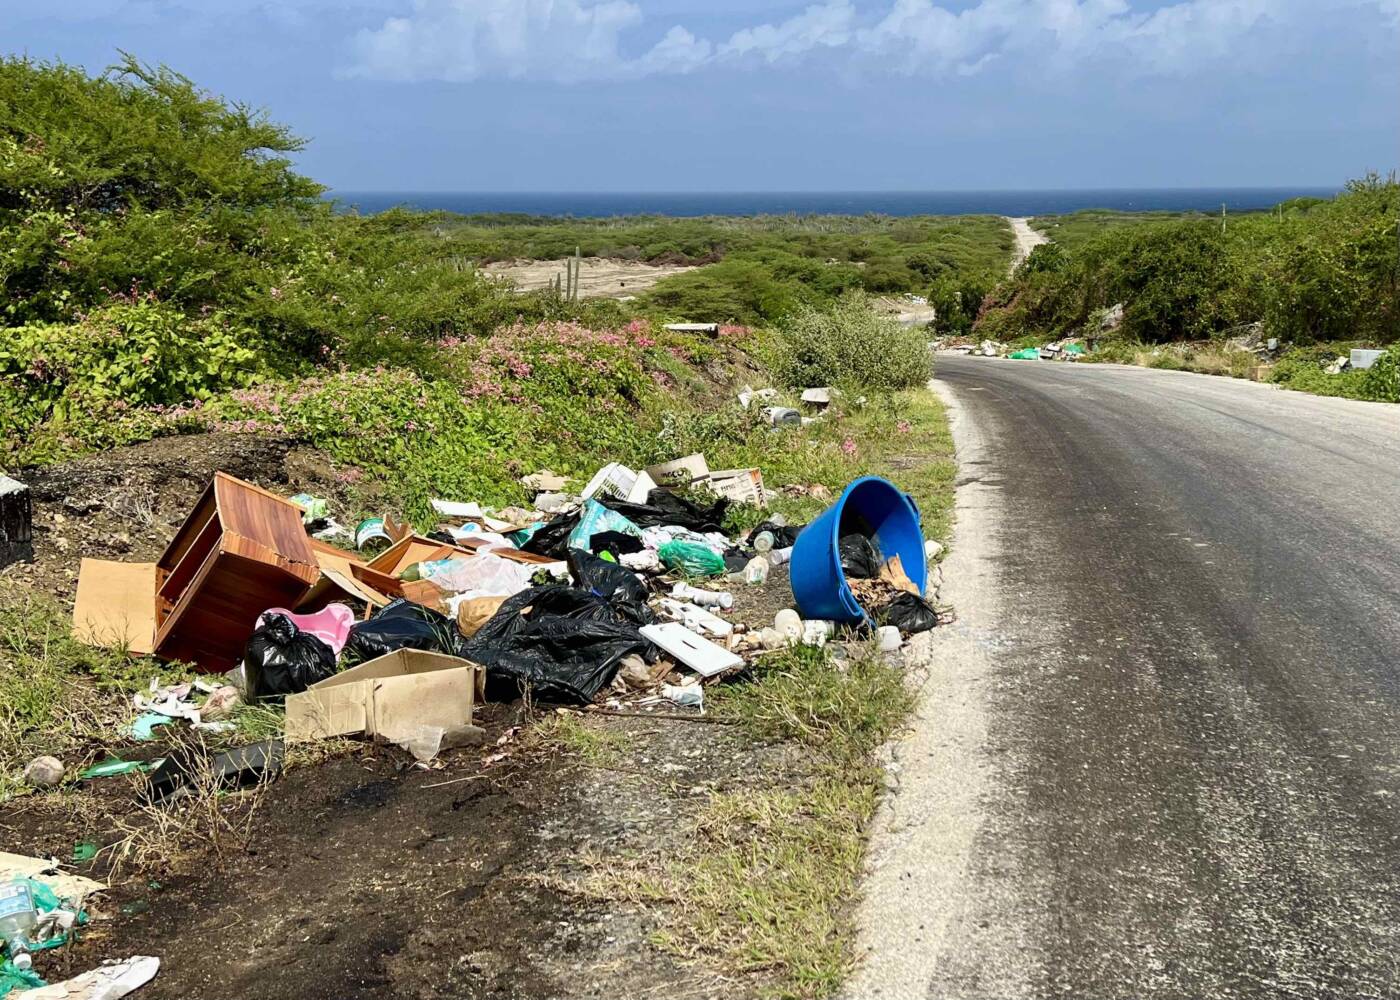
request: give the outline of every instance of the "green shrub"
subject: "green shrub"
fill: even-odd
[[[1364,389],[1369,399],[1400,403],[1400,349],[1393,347],[1377,359],[1370,369],[1365,371]]]
[[[177,310],[150,298],[117,301],[74,324],[36,324],[9,329],[0,345],[0,392],[9,405],[0,408],[0,434],[13,441],[43,422],[72,427],[75,434],[111,413],[204,398],[219,390],[248,383],[262,367],[256,340],[247,328],[235,327],[220,313],[192,320]]]
[[[774,349],[774,378],[781,384],[792,387],[833,385],[880,390],[897,390],[924,385],[932,374],[932,355],[925,332],[874,313],[865,295],[855,294],[843,298],[831,310],[803,309],[780,327]]]

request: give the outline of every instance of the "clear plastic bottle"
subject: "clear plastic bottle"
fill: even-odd
[[[19,881],[0,886],[0,937],[5,943],[10,961],[17,969],[26,970],[32,967],[30,935],[36,926],[38,919],[31,892],[27,884]]]
[[[755,551],[761,554],[771,551],[774,547],[776,539],[774,533],[770,531],[763,531],[754,537],[752,545]]]

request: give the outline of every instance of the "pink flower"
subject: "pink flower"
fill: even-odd
[[[848,437],[843,440],[840,446],[842,452],[849,456],[856,456],[858,449],[856,443],[852,438]]]
[[[897,431],[902,434],[907,434],[911,432],[912,426],[908,420],[899,420],[896,426]]]

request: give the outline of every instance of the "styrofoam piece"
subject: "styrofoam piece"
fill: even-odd
[[[734,628],[732,623],[693,603],[686,603],[670,598],[662,598],[659,605],[664,612],[682,623],[688,628],[720,638],[725,638],[733,633]]]
[[[704,677],[709,677],[743,664],[743,658],[719,646],[677,622],[644,626],[640,631],[642,636],[655,644],[679,662]]]
[[[477,502],[455,502],[438,499],[434,499],[429,502],[434,510],[440,515],[452,517],[479,518],[483,517],[483,510]]]
[[[1350,367],[1355,370],[1365,370],[1371,368],[1378,359],[1386,352],[1382,350],[1362,349],[1350,349]]]

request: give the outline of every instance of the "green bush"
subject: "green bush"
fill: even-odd
[[[864,294],[848,295],[829,310],[803,309],[779,327],[774,353],[774,377],[780,384],[792,387],[833,385],[878,390],[897,390],[924,385],[932,375],[933,357],[924,331],[875,314]]]
[[[1392,347],[1378,359],[1365,373],[1364,389],[1369,399],[1400,403],[1400,349]]]
[[[1050,236],[1066,240],[1058,249],[1039,247],[1017,273],[989,296],[974,333],[1007,341],[1028,333],[1046,341],[1081,332],[1098,311],[1121,302],[1126,306],[1120,336],[1150,344],[1213,338],[1247,324],[1262,322],[1266,335],[1299,345],[1347,338],[1385,344],[1400,338],[1400,275],[1395,252],[1395,232],[1400,219],[1400,183],[1372,175],[1349,184],[1347,190],[1332,201],[1289,202],[1273,212],[1233,216],[1224,223],[1199,217],[1126,216],[1092,213],[1047,226]]]
[[[245,328],[234,326],[221,313],[191,320],[174,308],[148,297],[115,302],[73,324],[35,324],[9,329],[0,345],[0,384],[10,405],[0,409],[0,429],[7,440],[17,440],[43,422],[72,426],[75,433],[109,412],[175,404],[207,397],[220,388],[248,383],[262,368],[255,337]]]

